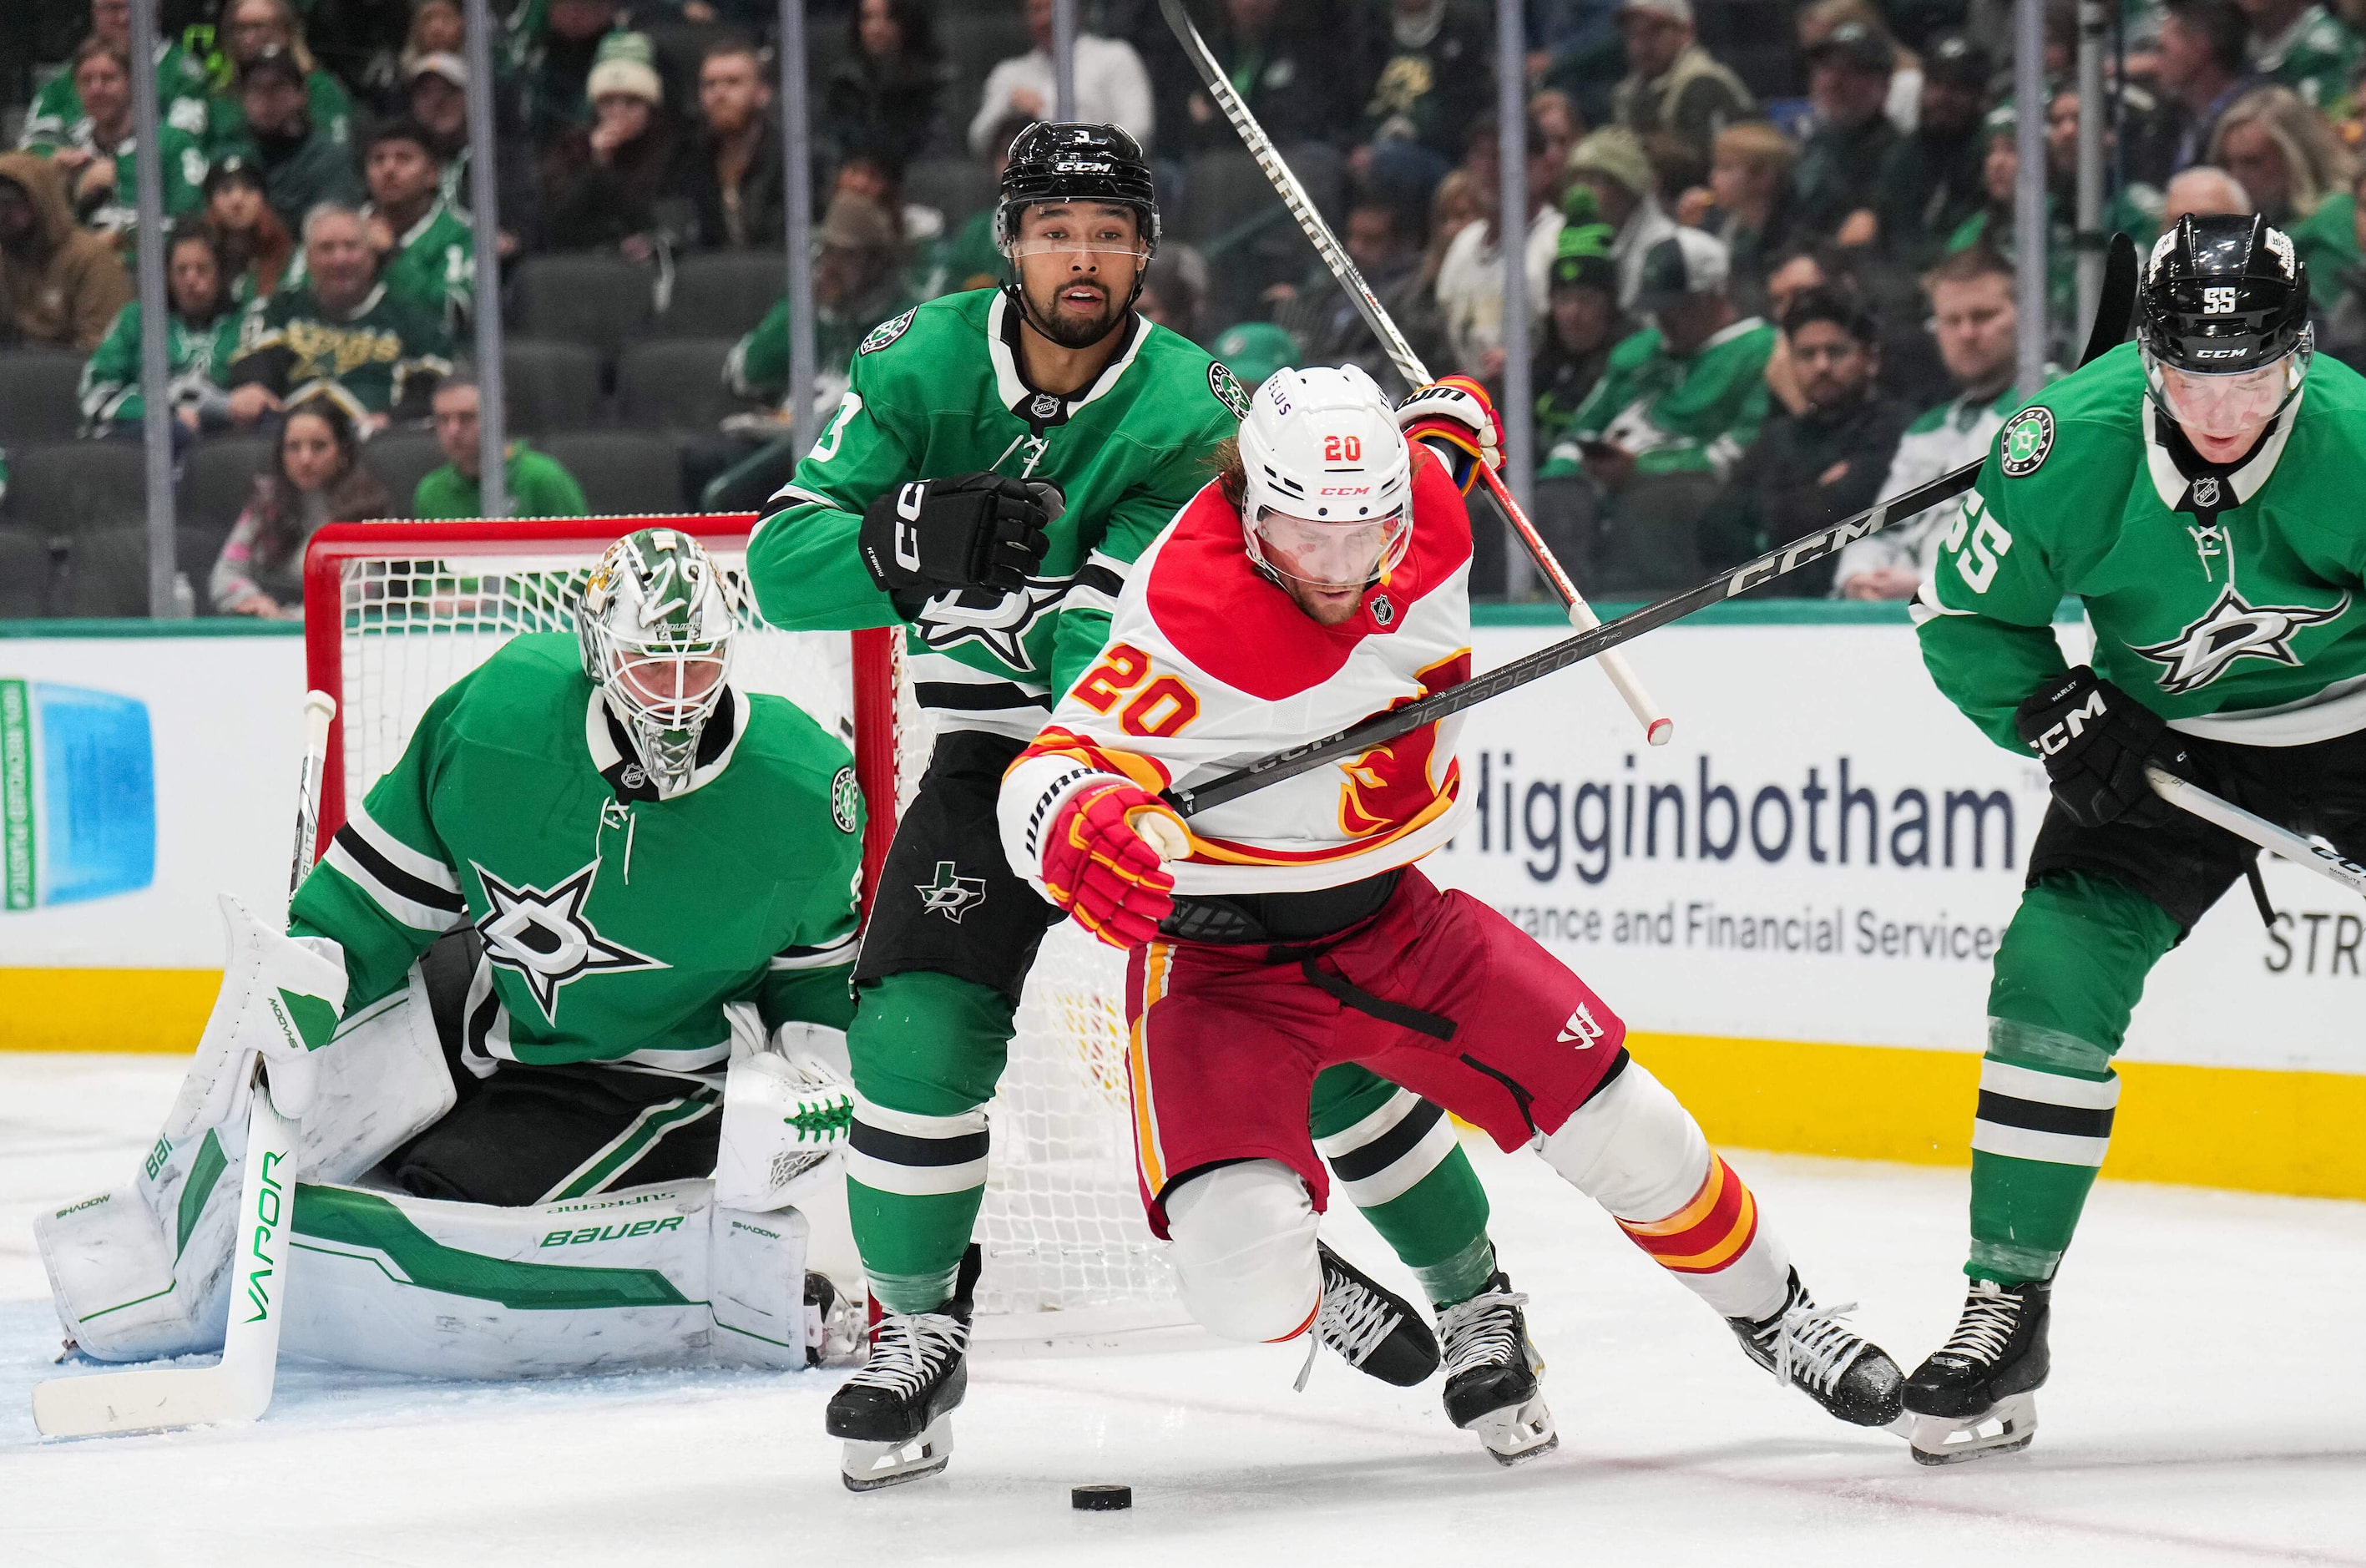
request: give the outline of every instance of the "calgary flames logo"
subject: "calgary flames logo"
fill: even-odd
[[[1343,775],[1339,818],[1342,830],[1352,837],[1366,837],[1403,826],[1432,806],[1441,795],[1452,795],[1459,784],[1459,764],[1449,759],[1443,779],[1434,786],[1429,776],[1436,750],[1436,726],[1431,725],[1398,739],[1375,747],[1339,765]],[[1470,678],[1470,656],[1467,649],[1419,673],[1420,698],[1459,684]],[[1409,696],[1391,705],[1392,708],[1418,699]]]

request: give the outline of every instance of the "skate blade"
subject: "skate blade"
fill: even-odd
[[[949,1418],[941,1416],[918,1438],[904,1443],[850,1440],[844,1443],[841,1464],[843,1483],[850,1492],[865,1493],[927,1478],[946,1470],[953,1446]]]
[[[1500,1465],[1510,1467],[1538,1458],[1558,1447],[1559,1438],[1551,1416],[1540,1396],[1515,1407],[1493,1412],[1470,1423],[1467,1429],[1478,1437],[1489,1453]]]
[[[1912,1456],[1918,1463],[1933,1467],[2024,1450],[2034,1438],[2037,1425],[2034,1393],[2022,1393],[2003,1399],[1980,1415],[1967,1418],[1923,1416],[1912,1416],[1912,1430],[1909,1438]]]

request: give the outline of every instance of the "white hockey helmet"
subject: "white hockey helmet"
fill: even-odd
[[[1387,397],[1362,368],[1351,367],[1278,370],[1260,385],[1237,437],[1245,473],[1242,518],[1248,554],[1265,574],[1329,590],[1368,587],[1403,559],[1411,536],[1412,457]]]
[[[661,797],[679,792],[691,777],[703,728],[722,700],[730,671],[736,605],[735,589],[697,539],[675,529],[641,528],[606,549],[583,587],[577,616],[584,673],[598,685],[633,740],[637,757]]]

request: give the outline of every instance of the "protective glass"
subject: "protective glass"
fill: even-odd
[[[1268,508],[1261,512],[1254,531],[1261,560],[1278,573],[1319,590],[1361,589],[1393,568],[1403,558],[1410,541],[1411,520],[1401,513],[1380,517],[1335,520],[1308,519]]]
[[[2190,434],[2226,442],[2255,434],[2278,413],[2298,391],[2305,374],[2310,351],[2305,344],[2271,364],[2232,374],[2208,375],[2181,370],[2146,356],[2148,388],[2156,402]]]

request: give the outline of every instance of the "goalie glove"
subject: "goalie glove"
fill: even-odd
[[[800,1189],[848,1139],[852,1120],[852,1084],[828,1056],[844,1057],[843,1035],[817,1026],[784,1022],[779,1032],[778,1048],[733,1057],[727,1071],[722,1124],[715,1178],[718,1204],[762,1213],[792,1203]]]
[[[1477,478],[1477,462],[1483,461],[1490,469],[1499,468],[1503,461],[1501,421],[1482,384],[1470,377],[1456,375],[1435,381],[1414,391],[1395,412],[1400,428],[1409,439],[1425,442],[1435,455],[1447,463],[1457,486],[1467,495]]]
[[[249,913],[235,897],[224,893],[218,898],[227,931],[223,980],[167,1126],[166,1136],[175,1144],[245,1114],[246,1089],[258,1056],[266,1068],[274,1107],[291,1120],[305,1115],[317,1088],[318,1073],[312,1053],[328,1043],[339,1023],[347,988],[343,950],[327,938],[291,938]]]
[[[2090,828],[2119,820],[2135,828],[2155,826],[2169,819],[2173,809],[2156,794],[2145,777],[2146,764],[2156,761],[2174,773],[2187,772],[2187,752],[2162,718],[2082,664],[2055,677],[2022,703],[2014,714],[2017,732],[2039,757],[2050,778],[2053,796],[2075,823]]]
[[[1078,789],[1061,805],[1041,854],[1042,882],[1050,897],[1102,942],[1126,950],[1154,939],[1160,921],[1172,910],[1174,880],[1163,861],[1188,852],[1189,839],[1181,819],[1158,797],[1129,783],[1112,781]]]
[[[969,588],[1004,593],[1018,591],[1040,564],[1049,545],[1043,526],[1058,511],[1058,491],[985,471],[906,482],[874,499],[862,513],[858,544],[867,570],[881,588],[900,601]]]

